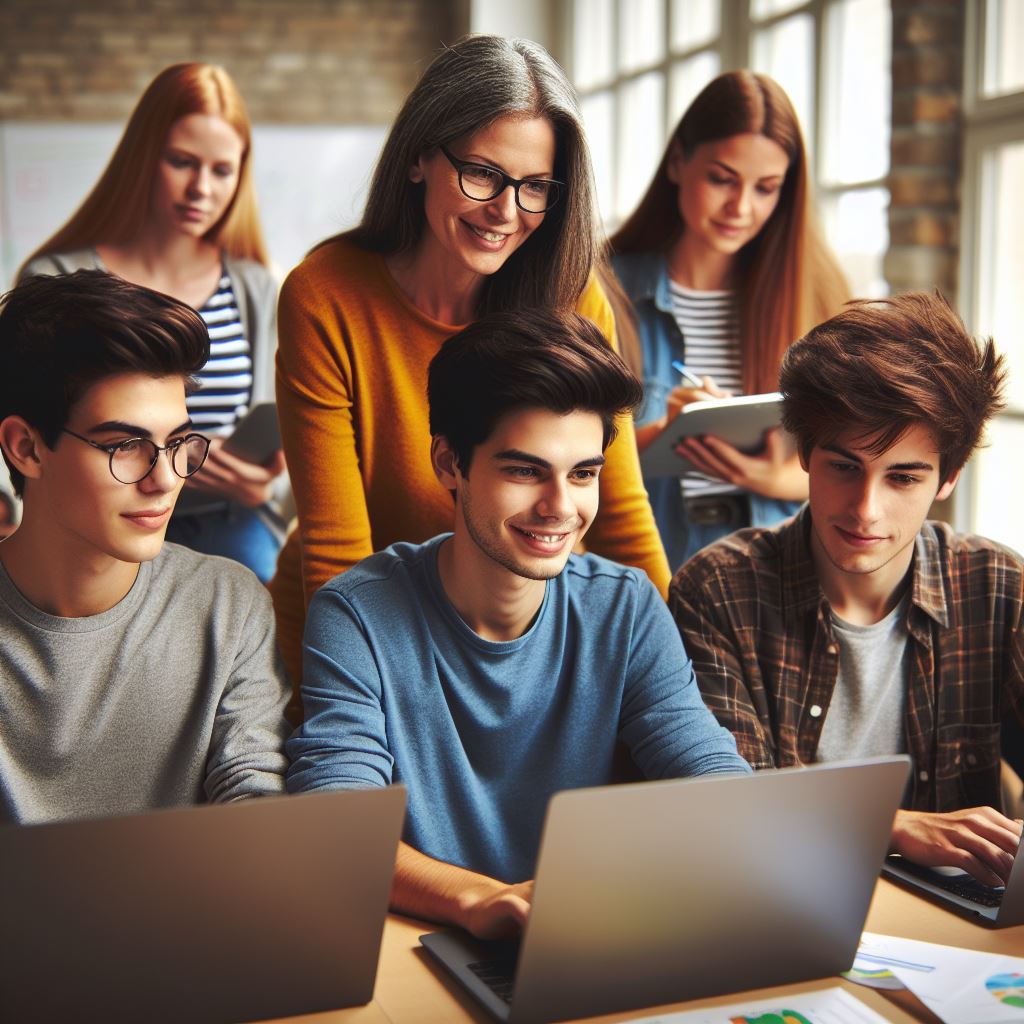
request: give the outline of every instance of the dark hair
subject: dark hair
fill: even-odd
[[[870,441],[866,450],[875,458],[890,448],[915,424],[925,425],[935,437],[940,458],[940,478],[944,482],[960,469],[977,447],[986,421],[1005,404],[1002,393],[1006,377],[1005,358],[996,354],[992,340],[975,341],[948,302],[937,291],[908,293],[877,301],[861,300],[849,303],[844,311],[819,325],[790,347],[782,363],[780,387],[784,397],[783,424],[795,437],[805,459],[814,447],[833,442],[841,433],[854,429],[860,439]]]
[[[599,247],[592,167],[577,97],[564,72],[542,46],[529,40],[470,34],[439,52],[406,99],[388,135],[373,176],[361,225],[345,235],[364,249],[392,254],[408,251],[418,243],[426,226],[423,183],[410,181],[410,170],[419,157],[489,126],[502,118],[545,118],[551,123],[557,140],[553,177],[567,184],[566,192],[523,246],[484,282],[478,308],[479,314],[527,306],[573,308],[587,284]]]
[[[563,414],[578,411],[595,412],[601,417],[604,428],[603,446],[607,448],[616,434],[615,417],[632,411],[642,398],[642,385],[608,345],[595,323],[575,313],[535,310],[489,314],[447,340],[429,364],[427,386],[431,435],[447,438],[462,473],[467,476],[474,448],[488,439],[501,417],[515,408],[540,408]]]
[[[12,415],[20,416],[39,431],[45,444],[53,449],[75,403],[96,382],[124,373],[140,373],[155,377],[182,376],[191,387],[190,375],[199,371],[209,358],[209,334],[200,316],[190,307],[170,297],[99,270],[81,270],[72,274],[29,278],[0,299],[0,421]],[[4,453],[15,492],[22,495],[24,476],[11,466]]]

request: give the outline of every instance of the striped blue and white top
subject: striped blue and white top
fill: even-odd
[[[211,349],[209,361],[197,375],[201,387],[186,399],[187,408],[197,430],[215,436],[230,433],[235,424],[247,411],[251,402],[253,382],[253,366],[250,342],[245,335],[230,277],[224,270],[214,293],[198,311],[210,333]]]
[[[688,369],[697,377],[710,376],[718,386],[734,395],[742,394],[742,375],[739,334],[739,315],[736,293],[730,290],[700,291],[686,288],[670,280],[670,295],[673,314],[685,340],[685,361]],[[710,480],[702,475],[690,474],[681,480],[684,497],[738,493],[740,489],[724,482]]]

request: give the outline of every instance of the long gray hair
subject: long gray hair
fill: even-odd
[[[591,163],[576,95],[564,72],[537,42],[489,35],[471,35],[444,49],[432,62],[406,100],[391,129],[376,168],[362,222],[348,237],[363,248],[392,255],[415,247],[425,227],[424,184],[410,181],[409,170],[421,155],[488,126],[504,116],[548,118],[556,134],[555,178],[566,183],[565,194],[527,241],[485,282],[477,313],[528,307],[572,308],[585,287],[599,249]]]

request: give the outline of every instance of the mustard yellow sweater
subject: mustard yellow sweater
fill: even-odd
[[[316,250],[291,272],[282,288],[278,320],[277,397],[282,434],[300,522],[285,544],[271,588],[281,648],[297,691],[301,670],[301,648],[306,602],[321,585],[370,554],[397,541],[422,542],[453,527],[453,503],[432,471],[426,395],[427,366],[444,340],[460,328],[430,319],[406,298],[387,270],[383,258],[341,238]],[[631,419],[623,417],[600,478],[601,509],[588,534],[587,549],[645,570],[663,594],[668,591],[669,569],[641,479]],[[601,289],[593,279],[578,303],[578,311],[594,320],[607,338],[614,338],[613,313]]]

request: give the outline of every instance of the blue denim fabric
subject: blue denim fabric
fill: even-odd
[[[680,382],[679,373],[672,368],[672,360],[686,361],[685,340],[673,315],[667,264],[662,253],[622,254],[613,258],[614,268],[635,309],[643,362],[644,400],[636,415],[637,425],[643,425],[664,415],[668,393]],[[659,531],[673,572],[698,550],[734,530],[735,526],[714,524],[701,525],[688,522],[679,481],[668,478],[644,479]],[[796,513],[802,502],[771,499],[747,492],[751,512],[748,522],[742,525],[771,526]]]
[[[218,555],[238,561],[252,570],[264,584],[269,582],[275,572],[278,552],[281,546],[281,539],[262,518],[260,509],[250,509],[233,502],[220,509],[172,516],[165,539],[205,554]]]

